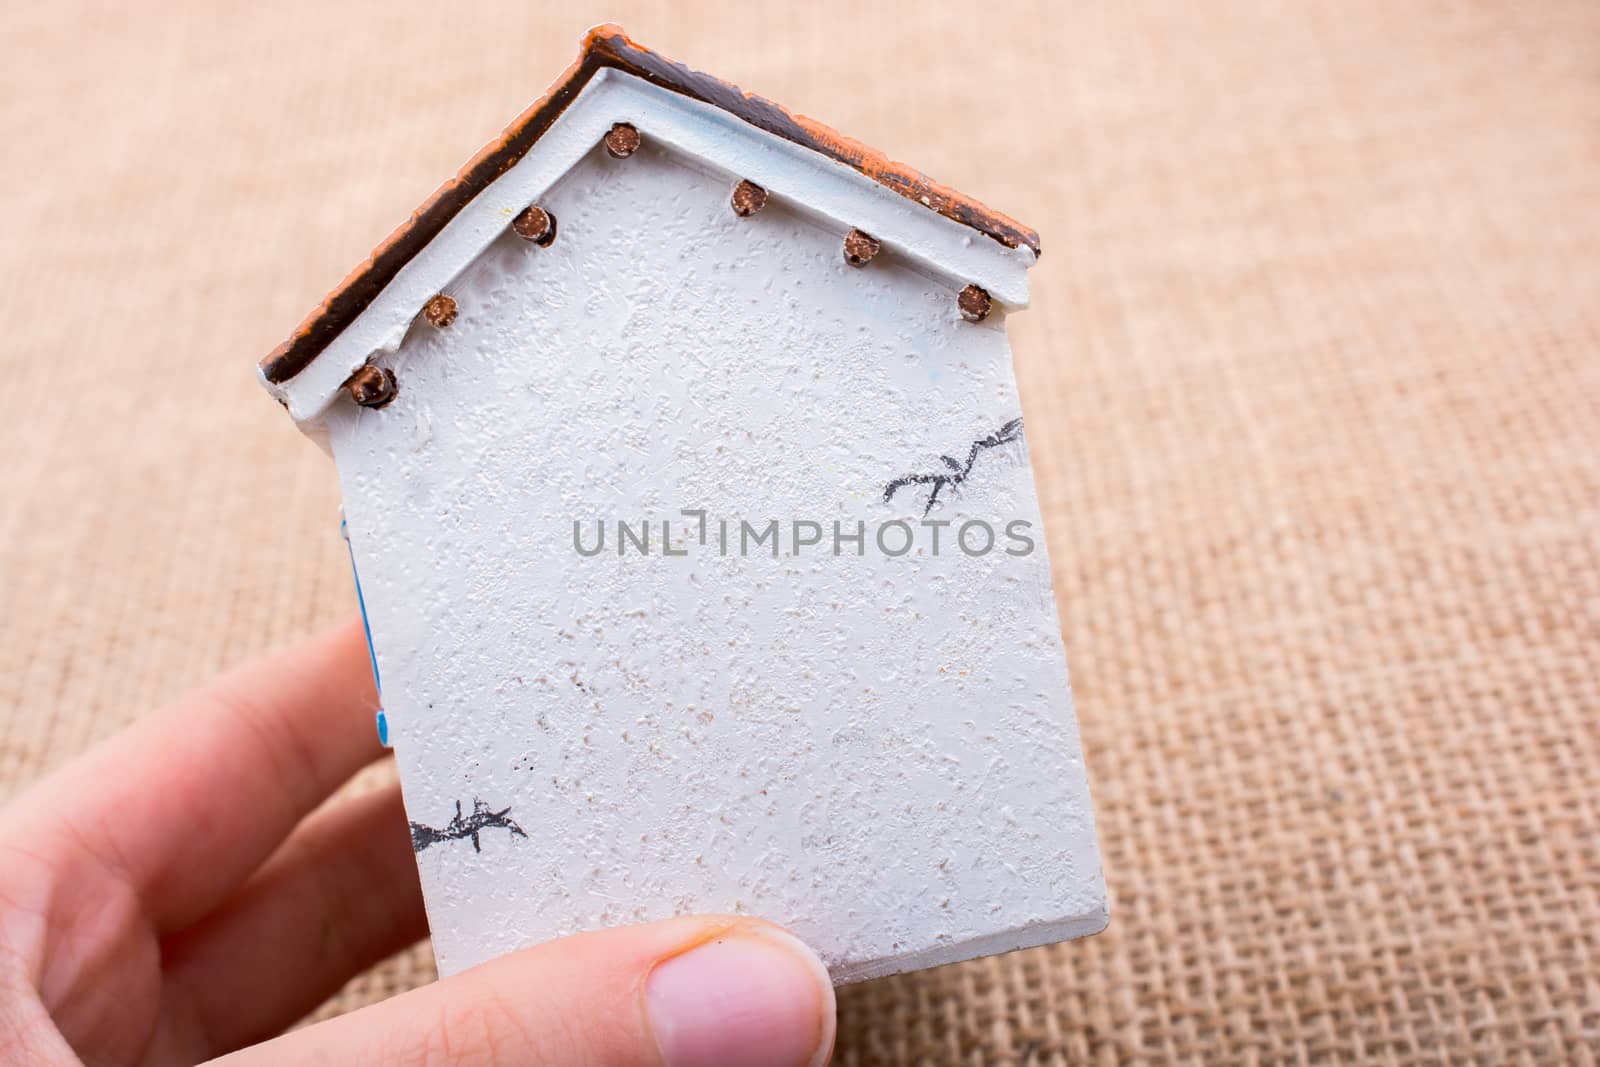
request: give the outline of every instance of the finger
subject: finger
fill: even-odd
[[[146,915],[163,930],[180,926],[203,914],[263,861],[301,818],[345,780],[382,752],[372,721],[377,699],[359,620],[351,620],[288,650],[236,670],[166,710],[147,717],[40,784],[15,809],[30,812],[35,840],[65,841],[135,889]]]
[[[819,1067],[830,1058],[835,1031],[835,996],[824,966],[802,943],[777,927],[752,920],[706,916],[575,936],[519,952],[365,1009],[239,1052],[218,1062],[233,1067],[263,1067],[284,1063],[364,1066],[405,1062],[412,1067],[443,1067],[467,1064],[635,1067]]]
[[[177,1047],[189,1050],[188,1060],[202,1059],[264,1039],[304,1017],[360,971],[419,940],[428,933],[421,891],[398,785],[359,797],[311,817],[234,896],[199,924],[163,941],[164,1005]]]

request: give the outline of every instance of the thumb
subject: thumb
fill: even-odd
[[[265,1067],[286,1064],[370,1065],[404,1063],[411,1067],[459,1067],[466,1064],[632,1067],[822,1067],[830,1058],[835,1032],[835,998],[825,967],[809,948],[782,929],[758,920],[712,916],[680,919],[578,935],[517,952],[370,1007],[238,1052],[217,1062],[228,1067]]]

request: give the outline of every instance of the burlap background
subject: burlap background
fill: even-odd
[[[1600,1052],[1600,4],[1337,2],[1008,7],[924,2],[742,4],[376,5],[361,11],[322,1],[166,11],[147,5],[9,5],[0,32],[0,405],[0,789],[5,793],[210,672],[352,610],[332,468],[252,382],[251,367],[354,262],[570,62],[584,26],[612,17],[645,43],[816,116],[1039,228],[1047,252],[1033,276],[1036,307],[1011,322],[1113,901],[1113,926],[1097,939],[853,987],[843,992],[840,1063],[1378,1062],[1597,1063]],[[354,982],[328,1011],[351,1007],[432,976],[425,948]]]

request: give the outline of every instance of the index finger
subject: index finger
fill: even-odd
[[[147,917],[160,929],[178,928],[205,913],[264,860],[299,821],[351,775],[383,753],[373,722],[378,700],[361,624],[355,617],[285,651],[240,667],[163,711],[147,716],[40,783],[15,803],[29,812],[35,835],[80,849],[136,890]]]

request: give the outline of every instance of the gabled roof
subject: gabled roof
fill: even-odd
[[[600,25],[586,33],[579,58],[546,93],[442,186],[376,248],[369,259],[352,271],[277,349],[260,362],[261,376],[270,384],[286,383],[308,367],[366,309],[413,258],[431,243],[470,202],[525,157],[600,71],[614,70],[719,109],[753,127],[845,165],[888,190],[982,234],[1009,249],[1028,249],[1035,258],[1040,250],[1037,232],[823,125],[634,44],[617,25]]]

